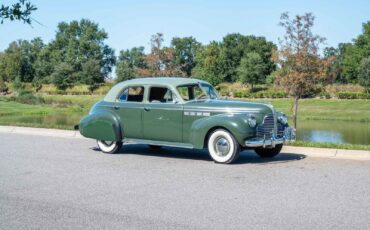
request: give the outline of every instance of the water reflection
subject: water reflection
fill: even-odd
[[[341,133],[334,131],[314,130],[298,130],[298,135],[300,140],[304,140],[314,142],[319,142],[334,143],[339,144],[344,143],[343,138]]]
[[[370,145],[370,123],[363,122],[345,121],[339,121],[317,120],[306,120],[304,121],[299,121],[298,124],[297,139],[299,140],[315,142],[323,142],[341,144],[355,144]]]

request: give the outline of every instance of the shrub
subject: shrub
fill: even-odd
[[[360,93],[364,91],[364,89],[362,86],[353,84],[332,84],[327,86],[326,85],[324,91],[330,94],[332,97],[337,95],[338,93],[343,92],[349,92]]]
[[[55,86],[60,90],[65,90],[73,85],[74,79],[73,74],[74,72],[73,68],[70,64],[66,63],[60,63],[60,64],[56,66],[54,71],[52,75],[52,81]]]
[[[18,96],[14,97],[14,96],[10,98],[12,100],[19,103],[26,104],[40,104],[44,103],[44,99],[41,97],[35,96],[32,92],[28,90],[20,89],[18,92]]]
[[[361,85],[365,88],[366,92],[366,93],[370,93],[369,88],[370,90],[370,57],[366,57],[368,58],[363,58],[360,65],[360,69],[358,77],[358,81],[360,85]]]
[[[319,97],[325,99],[330,99],[331,97],[332,96],[328,93],[326,92],[322,92],[318,94]]]
[[[242,98],[243,96],[243,92],[237,91],[235,92],[233,92],[233,97],[238,98]]]
[[[370,93],[359,93],[358,96],[359,99],[370,99]]]
[[[338,98],[341,99],[370,99],[370,93],[364,93],[348,92],[339,92],[337,95]]]
[[[6,94],[8,90],[8,88],[5,82],[6,81],[2,81],[4,80],[0,77],[0,94]]]
[[[287,98],[288,96],[288,94],[284,92],[278,91],[263,91],[252,93],[251,93],[248,91],[236,91],[232,93],[235,98]]]

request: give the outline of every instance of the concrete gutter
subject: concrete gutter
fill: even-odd
[[[301,154],[310,157],[320,157],[338,159],[345,159],[366,160],[370,160],[370,151],[354,150],[337,149],[323,148],[305,147],[289,146],[284,146],[282,152],[284,153],[297,154]],[[85,139],[78,131],[66,130],[55,129],[37,128],[24,127],[8,126],[0,126],[0,133],[10,133],[30,135],[34,135],[54,137],[74,138]]]

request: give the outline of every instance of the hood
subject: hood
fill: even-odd
[[[246,113],[261,114],[265,114],[274,113],[275,111],[272,105],[267,103],[253,102],[242,101],[230,100],[207,100],[203,101],[193,101],[189,102],[184,105],[184,109],[188,110],[207,111],[217,113]]]

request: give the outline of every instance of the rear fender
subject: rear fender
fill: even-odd
[[[119,117],[110,111],[106,110],[100,110],[88,115],[81,119],[79,126],[80,133],[85,137],[99,140],[114,141],[121,141],[123,137],[122,136],[122,128],[120,122]]]

